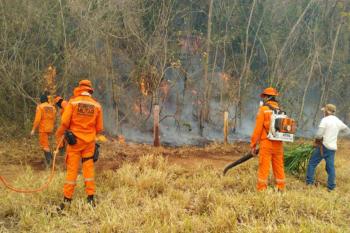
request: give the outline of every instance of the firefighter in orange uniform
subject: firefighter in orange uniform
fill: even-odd
[[[269,173],[271,162],[272,164],[272,168],[275,179],[275,184],[278,190],[280,191],[284,190],[285,186],[284,160],[283,155],[283,142],[270,140],[267,138],[270,127],[271,116],[274,109],[279,109],[279,106],[276,97],[278,93],[273,87],[266,88],[260,96],[263,100],[263,106],[260,107],[256,118],[256,125],[253,134],[251,138],[251,152],[256,156],[257,146],[259,143],[259,163],[258,174],[257,189],[260,191],[265,190],[267,187]]]
[[[56,133],[56,138],[62,138],[65,134],[68,142],[66,160],[67,169],[66,180],[64,186],[64,201],[60,206],[61,211],[64,208],[65,204],[70,203],[72,199],[77,178],[80,161],[82,162],[82,167],[85,184],[85,190],[88,197],[87,199],[90,204],[94,205],[95,184],[94,179],[94,164],[93,157],[95,149],[95,142],[96,134],[103,130],[103,124],[102,107],[97,101],[92,98],[93,89],[90,80],[83,80],[79,82],[79,87],[75,89],[76,96],[69,101],[64,111],[60,126]],[[67,134],[67,132],[71,132],[73,134]]]
[[[54,129],[55,118],[56,116],[56,111],[55,107],[48,103],[48,99],[47,95],[41,95],[40,100],[41,104],[38,105],[36,109],[36,113],[35,118],[33,125],[32,132],[31,130],[31,135],[34,135],[37,128],[38,128],[39,134],[39,141],[40,145],[44,152],[46,163],[49,166],[51,162],[52,156],[49,143],[49,138],[52,133]]]

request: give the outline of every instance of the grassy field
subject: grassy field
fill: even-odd
[[[222,173],[223,165],[237,157],[227,155],[231,152],[237,156],[246,149],[246,145],[223,146],[216,144],[206,148],[158,149],[140,145],[119,146],[111,143],[105,146],[102,154],[103,158],[97,170],[97,207],[93,208],[86,204],[86,198],[83,187],[82,177],[80,176],[72,206],[61,214],[57,214],[56,207],[62,200],[62,190],[64,179],[62,163],[63,158],[59,158],[59,170],[52,185],[43,192],[35,194],[17,194],[0,187],[0,232],[260,232],[318,232],[350,232],[350,182],[349,141],[342,141],[336,158],[337,186],[336,191],[329,193],[326,188],[326,174],[323,163],[318,167],[317,174],[318,187],[306,187],[303,180],[291,176],[287,176],[287,189],[285,193],[276,192],[271,186],[266,192],[256,192],[255,188],[256,180],[257,160],[254,159],[232,170],[223,178]],[[30,140],[19,146],[18,142],[0,143],[0,162],[1,174],[5,174],[17,187],[38,187],[49,174],[40,167],[41,154]],[[201,161],[201,150],[204,157],[213,152],[214,156]],[[18,161],[32,161],[18,165]],[[115,165],[108,166],[108,161]]]

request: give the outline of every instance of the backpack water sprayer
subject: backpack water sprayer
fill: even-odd
[[[294,135],[296,131],[296,123],[294,119],[290,118],[286,115],[286,112],[274,107],[266,103],[265,102],[265,106],[268,106],[272,111],[271,117],[270,126],[268,130],[268,136],[267,136],[269,140],[277,141],[292,142],[294,141]]]

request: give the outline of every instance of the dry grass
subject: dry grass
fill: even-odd
[[[275,192],[272,187],[265,192],[257,193],[255,189],[257,161],[252,161],[230,171],[226,177],[221,176],[222,168],[205,164],[195,169],[189,169],[183,166],[171,163],[166,158],[149,153],[144,156],[137,162],[125,162],[120,169],[102,171],[97,174],[97,197],[98,205],[94,209],[85,203],[82,178],[80,177],[74,200],[70,208],[61,215],[56,214],[55,208],[62,201],[62,187],[64,179],[64,172],[59,172],[53,185],[47,190],[41,193],[30,195],[16,194],[1,188],[0,211],[0,232],[260,232],[326,232],[350,232],[350,211],[349,207],[350,199],[350,185],[349,162],[347,156],[348,150],[342,147],[342,152],[338,153],[336,163],[338,188],[332,193],[327,192],[325,187],[326,177],[323,164],[318,167],[317,176],[320,183],[319,187],[307,188],[302,181],[288,176],[288,190],[284,193]],[[37,186],[42,182],[43,174],[33,170],[28,165],[23,172],[27,175],[19,175],[14,183],[19,186]]]

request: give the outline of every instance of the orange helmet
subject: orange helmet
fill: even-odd
[[[91,88],[92,86],[91,81],[89,80],[83,80],[79,81],[79,86],[87,86]]]
[[[264,95],[271,96],[278,96],[279,94],[275,88],[269,87],[265,89],[260,95],[260,97],[263,97]]]
[[[89,80],[83,80],[79,81],[79,87],[80,87],[85,90],[93,92],[94,90],[92,87],[91,81]]]

